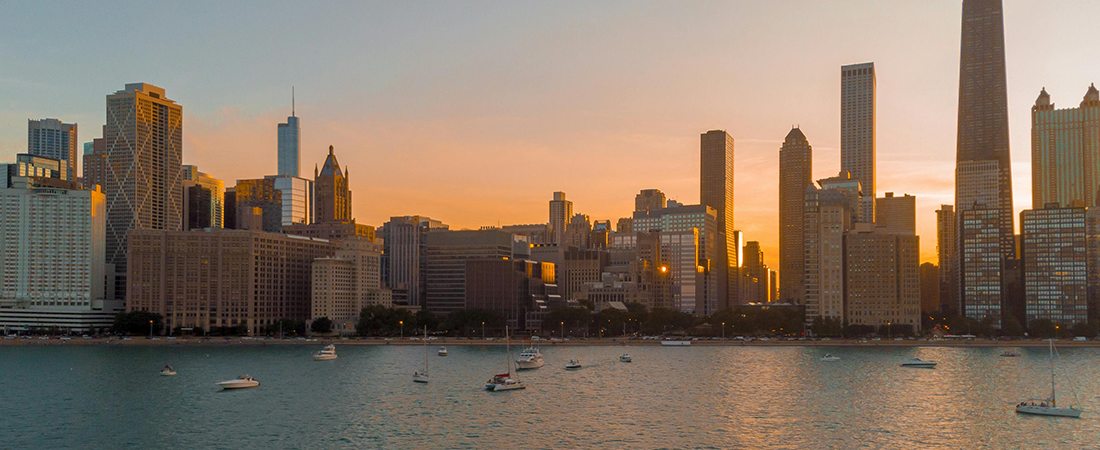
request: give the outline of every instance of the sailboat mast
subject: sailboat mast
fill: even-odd
[[[1052,385],[1051,398],[1052,405],[1056,402],[1055,397],[1055,376],[1053,356],[1053,337],[1049,342],[1050,361],[1051,375],[1051,381]]]
[[[427,341],[428,343],[426,326],[425,324],[424,331],[424,354],[425,372],[427,375],[429,362],[428,353],[428,348]]]

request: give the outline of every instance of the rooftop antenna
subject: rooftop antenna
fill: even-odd
[[[295,99],[294,86],[292,86],[292,117],[295,117]]]

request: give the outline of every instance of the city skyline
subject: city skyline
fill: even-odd
[[[760,241],[768,266],[778,267],[778,148],[791,125],[798,124],[815,148],[813,179],[835,176],[840,167],[840,66],[873,60],[877,79],[877,193],[915,194],[922,261],[935,261],[935,208],[952,203],[961,1],[926,5],[816,4],[746,5],[729,3],[675,6],[644,3],[619,14],[612,3],[550,11],[501,9],[492,18],[515,18],[513,26],[477,32],[444,17],[449,5],[427,18],[441,26],[435,39],[417,38],[403,48],[411,54],[426,54],[426,64],[377,44],[362,51],[381,57],[366,68],[335,58],[339,43],[314,55],[299,47],[300,67],[265,71],[264,52],[235,61],[222,61],[252,39],[241,40],[237,33],[256,32],[273,40],[275,30],[252,24],[217,32],[202,44],[173,44],[160,58],[171,57],[171,63],[134,73],[109,66],[114,56],[96,53],[97,71],[60,70],[48,55],[63,48],[41,42],[77,22],[93,22],[107,11],[71,14],[55,23],[43,23],[50,5],[17,7],[0,20],[1,58],[11,70],[0,75],[0,159],[11,160],[26,148],[26,119],[54,118],[79,125],[78,144],[93,141],[104,122],[103,99],[126,83],[147,82],[168,90],[172,99],[184,106],[183,160],[228,183],[275,173],[277,154],[274,127],[288,116],[285,88],[297,85],[299,116],[307,119],[301,147],[304,164],[323,162],[329,144],[342,149],[341,161],[357,167],[355,209],[357,222],[378,226],[392,216],[420,214],[438,218],[458,229],[485,225],[546,222],[546,198],[554,191],[568,192],[576,211],[603,220],[629,216],[639,190],[654,188],[685,204],[698,204],[698,145],[695,134],[725,128],[736,141],[735,224],[748,241]],[[1085,61],[1059,43],[1088,31],[1086,18],[1099,7],[1087,2],[1049,12],[1039,2],[1005,4],[1008,104],[1015,212],[1031,208],[1030,107],[1042,86],[1068,106],[1100,72],[1100,62]],[[346,25],[373,12],[396,23],[357,38],[409,37],[394,27],[426,11],[379,6],[356,6],[343,20],[338,9],[319,8],[302,19],[315,27],[327,19]],[[154,12],[177,14],[169,23],[187,35],[187,25],[198,19],[197,6],[153,7]],[[120,56],[152,44],[114,41],[97,35],[75,49],[90,55],[93,46],[120,48]],[[854,20],[873,21],[865,29],[884,38],[871,44],[854,33],[835,32]],[[526,52],[528,45],[551,53],[506,70],[494,65]],[[614,38],[614,30],[648,24],[656,32],[635,42]],[[690,38],[678,32],[716,20],[738,25]],[[575,32],[559,43],[553,30],[570,24]],[[517,155],[531,160],[528,171],[513,170]],[[1028,26],[1036,21],[1053,24],[1059,33]],[[246,8],[228,4],[228,17],[244,14]],[[763,33],[787,35],[760,46]],[[325,75],[312,75],[313,67],[341,68]],[[517,33],[518,45],[500,38],[505,33]],[[905,47],[916,40],[927,45],[917,51]],[[664,8],[683,23],[661,18]],[[455,77],[464,89],[437,79]],[[623,53],[610,62],[599,61],[614,51]],[[461,37],[456,43],[440,44],[448,35]],[[584,48],[591,39],[606,40],[594,48]],[[480,80],[484,69],[500,80]],[[212,49],[218,38],[234,44]],[[540,72],[565,62],[570,68]],[[585,20],[572,17],[579,10],[590,14]],[[458,14],[479,15],[477,6]],[[911,18],[898,23],[889,19],[899,15]],[[817,43],[807,37],[831,35]],[[311,38],[299,45],[320,45]]]

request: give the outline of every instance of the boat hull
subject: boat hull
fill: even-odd
[[[495,392],[523,389],[527,387],[521,383],[515,384],[496,384],[492,390]]]
[[[239,382],[233,381],[231,382],[220,382],[216,384],[224,389],[228,390],[233,389],[241,389],[252,388],[260,386],[260,384],[258,381],[244,382]]]
[[[428,375],[416,374],[413,377],[413,382],[420,383],[428,383],[429,379]]]
[[[935,363],[905,363],[901,364],[902,367],[917,368],[935,368],[937,364]]]
[[[516,366],[518,370],[530,370],[537,369],[543,367],[545,363],[542,358],[538,358],[530,360],[516,360]]]
[[[338,358],[338,356],[336,355],[314,355],[314,361],[323,361],[334,360]]]
[[[568,365],[564,367],[567,370],[574,370],[579,369],[582,367],[579,365],[574,365],[576,366],[570,365]]]
[[[829,362],[838,361],[842,358],[836,357],[824,357],[820,359],[822,360],[820,361]]]
[[[1016,408],[1016,412],[1022,414],[1047,416],[1068,417],[1079,418],[1082,411],[1078,409],[1068,408],[1061,408],[1047,407],[1032,405],[1021,405]]]
[[[173,371],[162,371],[158,374],[160,374],[160,376],[175,376],[177,373]]]

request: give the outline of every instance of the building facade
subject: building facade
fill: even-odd
[[[389,291],[383,288],[381,277],[381,252],[377,245],[368,239],[351,238],[333,242],[333,256],[314,259],[312,266],[311,321],[324,317],[332,320],[334,331],[342,334],[353,333],[363,307],[375,305],[388,307],[392,305],[392,297]]]
[[[851,173],[853,178],[858,179],[864,189],[861,210],[861,222],[870,223],[875,221],[876,171],[876,79],[874,62],[841,66],[841,170]]]
[[[1044,319],[1068,326],[1087,323],[1089,319],[1088,296],[1088,260],[1086,230],[1086,207],[1060,207],[1055,203],[1049,203],[1042,209],[1021,211],[1022,259],[1024,265],[1025,315],[1028,327],[1037,320]]]
[[[938,262],[940,311],[946,313],[950,311],[959,311],[957,274],[955,265],[956,261],[955,253],[956,245],[955,233],[956,229],[956,219],[953,205],[941,205],[940,209],[936,211],[937,219],[937,252]]]
[[[316,222],[336,222],[352,220],[351,208],[352,202],[352,194],[349,188],[348,173],[348,167],[341,168],[334,154],[334,147],[330,146],[328,155],[320,171],[315,170],[315,178],[314,182],[316,189]]]
[[[919,238],[915,236],[880,233],[866,223],[845,235],[846,320],[849,325],[889,326],[908,325],[913,333],[919,333],[921,329],[921,287],[919,245]]]
[[[76,168],[78,164],[77,153],[78,140],[76,124],[67,124],[55,119],[48,118],[39,120],[28,120],[28,154],[60,160],[66,163],[66,180],[76,180]]]
[[[293,95],[292,97],[292,115],[288,117],[286,123],[278,123],[277,128],[277,174],[293,177],[300,177],[300,153],[301,139],[300,132],[301,130],[299,120],[296,116],[293,105]]]
[[[183,173],[184,205],[185,217],[184,230],[209,227],[224,228],[224,200],[225,190],[224,181],[199,171],[197,166],[191,165],[183,165]]]
[[[715,246],[716,253],[709,270],[716,275],[717,288],[715,303],[704,308],[698,309],[697,313],[708,314],[712,311],[729,307],[732,300],[730,292],[736,292],[737,270],[730,264],[731,256],[740,251],[732,237],[732,232],[735,228],[734,219],[734,139],[725,130],[711,130],[700,135],[700,204],[715,209],[717,228]]]
[[[565,240],[565,235],[567,223],[573,216],[573,205],[571,201],[567,200],[565,192],[553,192],[553,198],[549,204],[549,222],[554,238],[553,242],[563,244]]]
[[[1055,109],[1048,93],[1043,88],[1032,109],[1032,207],[1037,208],[1050,203],[1069,205],[1077,203],[1091,207],[1097,205],[1097,195],[1100,188],[1100,94],[1094,85],[1090,86],[1078,108]]]
[[[882,232],[890,234],[911,235],[916,235],[916,214],[915,197],[911,195],[895,196],[893,192],[886,192],[884,197],[876,200],[876,227]]]
[[[804,270],[802,285],[805,289],[802,296],[805,307],[807,324],[818,318],[842,321],[845,320],[845,261],[844,244],[845,234],[853,227],[853,204],[858,205],[849,194],[833,189],[820,189],[810,186],[805,189],[804,218]]]
[[[460,231],[434,232],[424,234],[425,246],[425,293],[423,304],[426,309],[438,313],[447,313],[466,308],[468,298],[466,294],[466,262],[480,260],[505,260],[526,259],[529,255],[529,244],[523,238],[498,230],[464,230]]]
[[[102,138],[96,138],[91,142],[85,143],[82,164],[81,183],[85,190],[96,190],[95,186],[99,186],[99,190],[102,192],[106,184],[106,141]]]
[[[805,136],[799,128],[793,128],[786,137],[779,153],[780,164],[779,173],[779,222],[780,226],[779,241],[779,270],[780,274],[779,301],[802,304],[804,300],[803,278],[806,258],[804,243],[805,236],[804,219],[807,189],[813,185],[812,170],[812,148]]]
[[[447,231],[449,227],[438,220],[423,216],[395,216],[383,225],[381,232],[384,249],[382,259],[384,285],[392,291],[394,304],[421,306],[426,287],[424,281],[426,246],[425,235],[430,232]]]

